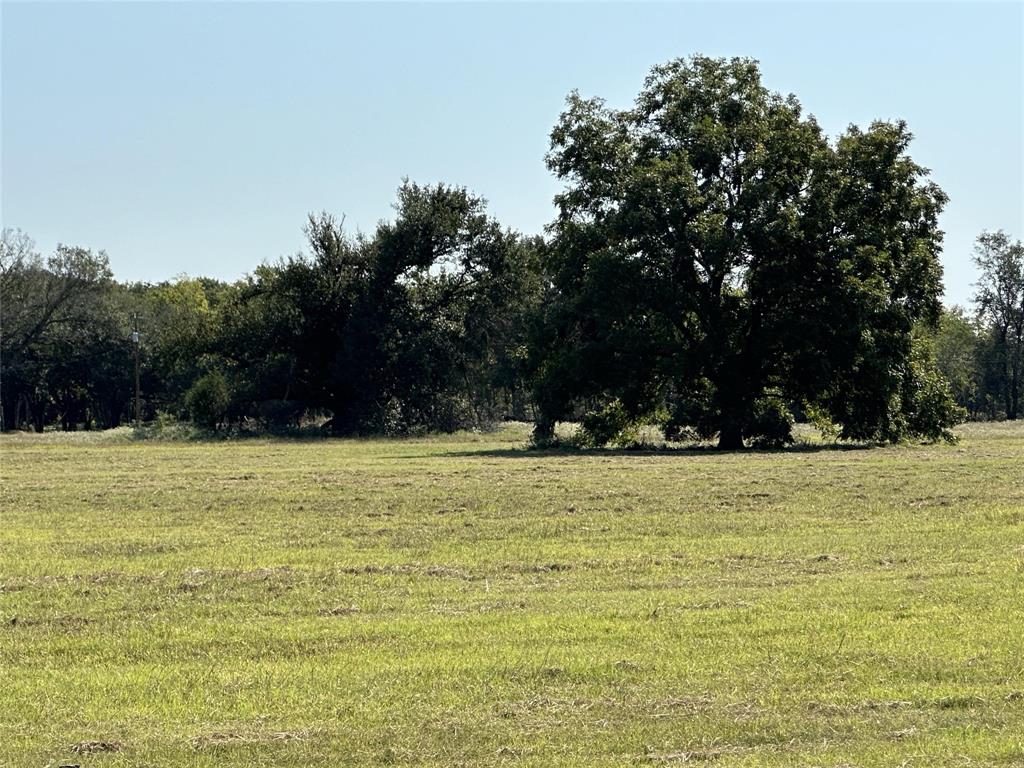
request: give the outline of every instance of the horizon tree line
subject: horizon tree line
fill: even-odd
[[[573,92],[552,134],[548,166],[564,184],[547,238],[512,232],[488,215],[484,200],[457,186],[402,183],[393,216],[367,235],[351,235],[328,213],[310,215],[306,228],[309,252],[263,265],[236,283],[185,277],[156,284],[117,282],[104,252],[62,245],[44,259],[25,234],[6,229],[0,247],[0,413],[3,429],[111,428],[130,420],[133,389],[132,318],[140,324],[145,419],[189,419],[206,428],[292,429],[313,418],[334,434],[401,434],[485,427],[507,418],[534,421],[536,443],[552,443],[557,421],[581,421],[580,443],[629,445],[642,424],[657,424],[669,438],[716,439],[720,448],[786,444],[795,419],[814,421],[843,439],[889,442],[915,437],[940,440],[960,418],[1018,418],[1024,369],[1024,247],[1001,231],[980,234],[974,256],[980,275],[973,311],[942,308],[939,216],[947,197],[907,153],[912,137],[905,123],[876,122],[830,140],[796,100],[764,88],[756,61],[695,56],[654,67],[632,106],[621,110]]]

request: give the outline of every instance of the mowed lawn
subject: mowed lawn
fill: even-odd
[[[1024,427],[1017,425],[965,426],[959,445],[770,452],[552,453],[525,451],[525,428],[486,435],[400,440],[160,442],[91,435],[8,436],[0,439],[0,766],[167,766],[511,765],[924,766],[1024,765]]]

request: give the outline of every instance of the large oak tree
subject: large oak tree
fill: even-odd
[[[717,435],[721,448],[738,448],[748,439],[788,440],[790,403],[815,408],[838,424],[844,438],[893,440],[919,431],[933,437],[946,428],[953,414],[927,359],[912,352],[914,324],[938,319],[941,286],[939,213],[947,197],[905,153],[912,137],[903,123],[874,123],[867,131],[852,127],[833,144],[793,96],[784,97],[765,88],[754,60],[697,57],[654,67],[631,109],[617,110],[574,93],[552,134],[548,164],[566,186],[556,199],[559,213],[551,228],[551,295],[544,329],[538,340],[538,438],[549,437],[554,422],[581,405],[604,406],[624,418],[660,416],[669,429],[690,428],[705,436]]]

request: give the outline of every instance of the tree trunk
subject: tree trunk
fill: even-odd
[[[17,401],[15,409],[14,428],[19,430],[23,424],[29,421],[28,412],[28,405],[25,397],[22,393]]]
[[[554,433],[555,421],[552,419],[538,412],[535,420],[533,432],[533,442],[537,445],[544,445],[552,442],[554,438]]]
[[[18,400],[9,396],[2,402],[3,414],[2,419],[3,423],[2,426],[3,430],[8,431],[17,428],[17,408]]]
[[[1007,419],[1012,420],[1017,420],[1019,411],[1019,403],[1021,383],[1021,374],[1019,362],[1015,361],[1011,369],[1010,383],[1008,397]]]
[[[719,433],[719,438],[717,448],[720,450],[739,450],[744,447],[741,428],[739,424],[735,422],[731,422],[723,425]]]

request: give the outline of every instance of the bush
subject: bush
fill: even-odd
[[[167,411],[158,409],[153,420],[152,425],[155,430],[159,431],[175,427],[178,423],[178,419],[176,415]]]
[[[794,418],[783,398],[776,393],[770,393],[754,401],[749,422],[745,431],[745,437],[752,439],[753,443],[760,447],[780,447],[793,443],[792,428],[795,422]]]
[[[580,430],[573,440],[582,447],[597,447],[611,445],[618,447],[628,447],[640,442],[640,422],[630,414],[619,400],[614,400],[599,410],[589,412],[582,418]]]
[[[268,399],[257,404],[257,412],[264,427],[270,430],[282,430],[298,428],[301,424],[302,418],[306,411],[305,405],[302,401],[279,399]]]
[[[835,441],[839,439],[841,431],[841,425],[837,424],[832,418],[828,410],[817,403],[809,402],[803,403],[803,410],[806,417],[806,421],[814,427],[819,430],[823,439],[829,441]]]
[[[712,438],[718,431],[717,411],[714,406],[714,387],[708,379],[702,377],[683,390],[670,395],[661,424],[666,440],[677,442],[691,441]]]
[[[967,411],[956,403],[950,386],[939,370],[931,350],[925,345],[919,344],[914,347],[909,367],[903,378],[902,394],[902,409],[905,416],[905,430],[908,436],[918,437],[931,442],[943,441],[956,443],[956,438],[951,429],[955,425],[966,420]]]
[[[230,404],[230,395],[226,379],[220,371],[212,371],[199,378],[188,391],[185,396],[185,403],[192,419],[197,425],[209,429],[216,430],[222,425]]]

